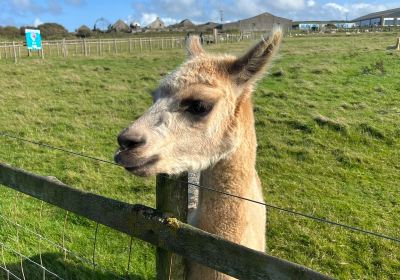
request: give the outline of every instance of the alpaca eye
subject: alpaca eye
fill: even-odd
[[[213,108],[213,104],[199,100],[194,100],[187,104],[185,111],[193,115],[198,116],[204,116],[208,114],[212,109]]]

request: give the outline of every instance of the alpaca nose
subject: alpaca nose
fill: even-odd
[[[137,132],[133,132],[128,130],[123,132],[118,136],[117,140],[119,145],[122,150],[131,149],[133,149],[143,145],[146,143],[146,139],[145,135]]]

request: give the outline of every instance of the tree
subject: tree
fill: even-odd
[[[54,37],[62,37],[67,35],[69,33],[68,32],[65,27],[59,24],[55,23],[45,23],[38,26],[39,30],[40,28],[41,36],[45,38]]]
[[[20,33],[18,28],[13,26],[5,26],[0,28],[0,36],[2,36],[10,38],[15,38],[20,36]]]
[[[90,28],[85,25],[83,25],[79,27],[76,31],[76,36],[83,38],[90,37],[92,34],[92,30],[91,32]]]
[[[37,29],[36,27],[30,26],[21,26],[19,30],[20,30],[20,35],[25,36],[25,29]]]

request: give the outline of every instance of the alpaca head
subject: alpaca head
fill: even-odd
[[[241,122],[236,113],[242,99],[249,98],[254,82],[259,78],[278,47],[281,40],[282,34],[280,30],[275,30],[269,38],[262,40],[241,57],[237,58],[232,56],[217,56],[206,54],[202,48],[198,37],[190,37],[187,43],[188,59],[176,70],[161,81],[159,87],[152,92],[153,105],[141,116],[119,134],[118,141],[120,147],[115,156],[115,160],[129,171],[137,175],[144,176],[154,175],[159,173],[176,174],[186,171],[204,169],[214,164],[231,153],[240,142],[241,132]]]

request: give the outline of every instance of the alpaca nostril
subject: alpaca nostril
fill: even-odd
[[[119,146],[124,150],[129,149],[133,149],[143,145],[146,143],[146,139],[144,135],[142,135],[134,133],[123,133],[119,135],[117,139]]]

